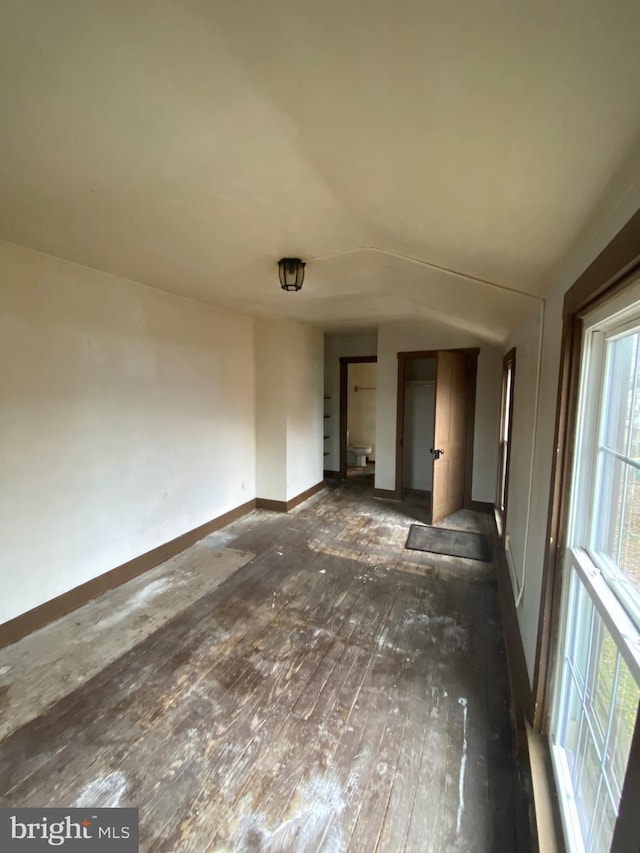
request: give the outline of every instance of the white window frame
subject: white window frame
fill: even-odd
[[[580,382],[581,399],[578,414],[578,425],[573,469],[574,475],[569,515],[568,549],[573,545],[585,548],[591,560],[620,598],[639,628],[637,611],[619,578],[614,576],[614,569],[602,554],[595,551],[590,540],[595,505],[591,498],[596,487],[597,444],[600,425],[598,416],[601,408],[601,392],[604,386],[603,375],[606,366],[604,353],[607,340],[622,336],[633,329],[640,329],[640,277],[631,283],[625,291],[584,317],[583,358]],[[589,398],[588,412],[584,401]]]
[[[598,615],[611,635],[621,656],[637,684],[640,684],[640,646],[636,627],[598,569],[594,565],[587,552],[582,549],[570,549],[565,577],[566,587],[563,597],[566,605],[573,576],[577,577],[593,604]],[[558,791],[561,795],[561,815],[570,853],[584,853],[585,849],[576,805],[574,801],[574,791],[570,771],[562,745],[557,744],[554,737],[559,721],[564,719],[566,704],[569,698],[568,690],[559,690],[556,695],[550,739],[553,768]],[[572,615],[565,605],[563,612],[562,636],[566,634],[566,624]],[[558,674],[560,682],[561,674],[559,667]],[[602,755],[600,765],[605,760]],[[564,642],[562,660],[564,660]]]

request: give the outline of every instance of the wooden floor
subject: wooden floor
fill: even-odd
[[[373,499],[363,483],[336,484],[287,515],[257,511],[227,528],[223,544],[256,555],[227,579],[0,744],[0,802],[12,806],[134,806],[140,809],[142,851],[383,851],[530,851],[527,781],[512,757],[505,660],[493,566],[403,550],[410,523],[421,520],[420,502],[400,504]],[[489,517],[461,512],[446,525],[490,530]],[[66,618],[73,643],[73,619]]]

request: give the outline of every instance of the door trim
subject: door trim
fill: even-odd
[[[504,546],[506,534],[506,525],[508,510],[509,482],[513,424],[514,398],[516,367],[516,349],[512,347],[503,358],[502,367],[502,393],[500,415],[500,427],[498,461],[498,471],[496,493],[496,504],[495,509],[496,517],[499,522],[499,535],[501,544]],[[502,457],[503,425],[506,413],[507,419],[507,430],[508,440],[506,452],[504,484],[502,482]],[[509,410],[505,413],[505,381],[509,365],[511,369],[512,378]],[[500,495],[502,484],[504,488],[504,509],[499,505]]]
[[[473,509],[472,490],[473,458],[473,450],[475,415],[475,406],[477,379],[477,362],[480,348],[456,348],[446,350],[412,351],[397,353],[398,363],[397,397],[396,440],[396,466],[394,498],[398,500],[402,500],[404,450],[403,445],[406,366],[408,360],[436,357],[439,351],[444,351],[463,354],[467,356],[467,374],[465,454],[464,508]]]
[[[348,423],[347,419],[348,411],[348,370],[349,364],[360,363],[377,363],[378,359],[376,354],[372,356],[350,356],[340,357],[340,390],[339,413],[339,441],[340,445],[339,456],[339,474],[340,478],[346,478],[347,472],[347,427]]]

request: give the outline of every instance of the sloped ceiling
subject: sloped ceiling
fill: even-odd
[[[520,0],[359,0],[179,0],[0,0],[0,238],[170,291],[250,313],[282,314],[330,328],[370,328],[390,319],[423,317],[471,330],[488,339],[501,341],[540,296],[640,142],[640,5],[634,0],[553,0],[533,3]],[[275,263],[284,254],[309,260],[304,288],[298,295],[279,291]]]

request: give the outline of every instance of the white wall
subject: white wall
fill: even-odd
[[[257,497],[285,502],[320,482],[323,476],[323,333],[316,328],[298,322],[281,319],[258,319],[256,323],[256,409]]]
[[[348,369],[348,396],[347,419],[349,434],[349,440],[352,445],[373,446],[373,452],[369,458],[375,459],[376,423],[376,400],[377,364],[365,362],[349,364]],[[355,391],[356,386],[359,390]]]
[[[288,344],[287,375],[287,500],[290,500],[323,480],[323,377],[324,337],[321,330],[301,323],[289,321],[287,339]]]
[[[6,621],[255,497],[254,372],[253,320],[154,290],[138,284],[6,243],[0,243],[0,590],[0,622]]]
[[[426,321],[403,321],[384,324],[378,330],[377,453],[375,484],[377,488],[391,490],[395,489],[395,465],[398,352],[473,347],[479,346],[475,423],[472,498],[476,500],[494,503],[495,497],[502,352],[468,333]]]
[[[287,444],[286,414],[287,410],[286,348],[282,327],[277,321],[257,320],[255,328],[256,422],[256,493],[258,497],[287,502],[287,466],[286,462]]]
[[[540,532],[546,524],[548,502],[540,491],[536,505],[531,490],[532,474],[537,467],[537,478],[550,477],[551,457],[549,450],[553,443],[556,388],[549,370],[549,385],[542,397],[542,405],[538,408],[537,401],[540,341],[543,319],[540,308],[534,310],[524,323],[514,332],[508,344],[508,349],[515,345],[516,353],[508,501],[506,527],[513,565],[517,578],[516,594],[524,583],[526,597],[519,612],[520,625],[530,673],[532,675],[537,632],[538,604],[541,588],[541,567],[532,573],[533,538],[540,541]],[[548,314],[547,323],[550,327],[556,324],[561,314],[561,304],[550,312],[548,306],[545,310]],[[542,442],[534,448],[534,437],[537,417],[546,434]],[[544,531],[539,546],[538,560],[544,551]]]
[[[339,423],[340,407],[340,357],[373,356],[377,355],[377,335],[325,335],[324,366],[324,395],[329,398],[325,402],[325,413],[330,416],[326,424],[326,431],[331,437],[324,441],[324,449],[328,454],[324,459],[324,468],[329,471],[339,471],[340,465]]]

